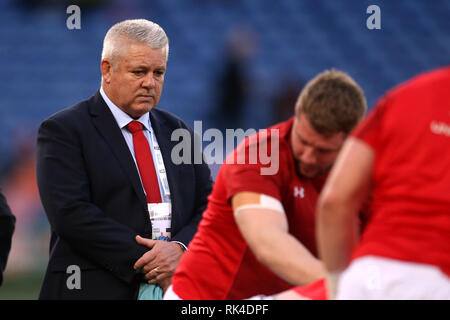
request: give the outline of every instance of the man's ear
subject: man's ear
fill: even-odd
[[[111,62],[107,59],[103,59],[101,62],[101,71],[103,79],[106,83],[110,83],[111,77],[113,71],[113,67]]]

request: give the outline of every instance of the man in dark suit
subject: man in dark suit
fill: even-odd
[[[10,209],[7,203],[6,199],[0,190],[0,285],[2,284],[3,278],[3,271],[5,270],[9,253],[11,246],[12,236],[14,231],[15,225],[15,218]]]
[[[198,151],[193,148],[194,134],[181,120],[165,111],[154,109],[159,100],[163,86],[169,48],[166,34],[158,25],[146,20],[127,20],[113,26],[105,36],[101,61],[102,87],[94,96],[52,116],[41,124],[38,135],[37,174],[40,195],[51,226],[50,259],[40,294],[40,299],[136,299],[144,281],[166,290],[184,250],[194,235],[206,205],[212,182],[209,169],[205,163],[197,164],[193,162],[176,165],[171,157],[175,142],[171,141],[172,131],[179,129],[187,130],[191,137],[191,155]],[[139,260],[139,267],[134,264]]]

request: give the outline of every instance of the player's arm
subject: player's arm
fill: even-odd
[[[288,231],[288,225],[284,210],[281,204],[277,199],[256,193],[248,192],[240,192],[233,196],[232,203],[235,219],[241,233],[257,259],[285,281],[295,285],[303,285],[324,277],[325,273],[324,267],[320,261],[316,258],[294,237]]]
[[[317,231],[319,255],[327,269],[331,297],[334,297],[335,287],[339,273],[347,267],[353,249],[359,240],[358,211],[362,204],[369,194],[374,158],[374,152],[367,144],[356,138],[350,137],[346,141],[326,182],[318,202],[317,213]]]

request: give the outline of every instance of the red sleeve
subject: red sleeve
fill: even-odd
[[[240,147],[239,146],[227,160],[234,159],[234,164],[224,164],[224,177],[227,181],[226,186],[226,196],[228,200],[237,193],[246,191],[264,194],[276,198],[281,202],[281,190],[283,186],[282,177],[284,171],[283,160],[286,156],[284,153],[286,146],[280,145],[277,153],[272,157],[272,161],[278,161],[278,170],[275,174],[267,175],[262,174],[261,168],[268,168],[271,164],[262,164],[259,160],[252,164],[249,163],[248,156],[245,164],[237,164],[237,155],[244,146],[247,157],[249,152],[254,146],[249,147],[248,142]]]
[[[226,179],[228,180],[226,192],[227,199],[229,199],[234,195],[240,192],[248,191],[267,195],[276,198],[281,202],[280,184],[278,175],[260,175],[260,168],[256,165],[228,165],[225,171]]]
[[[350,135],[361,140],[368,144],[372,149],[377,150],[379,149],[381,138],[383,118],[386,112],[387,98],[382,98],[377,104],[376,106],[362,122],[355,128]]]

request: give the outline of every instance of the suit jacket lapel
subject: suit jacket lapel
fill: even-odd
[[[144,203],[146,203],[145,195],[141,183],[135,163],[119,127],[111,112],[98,91],[91,100],[90,111],[93,122],[95,126],[111,148],[112,152],[124,170],[125,173],[129,179],[139,198]]]

